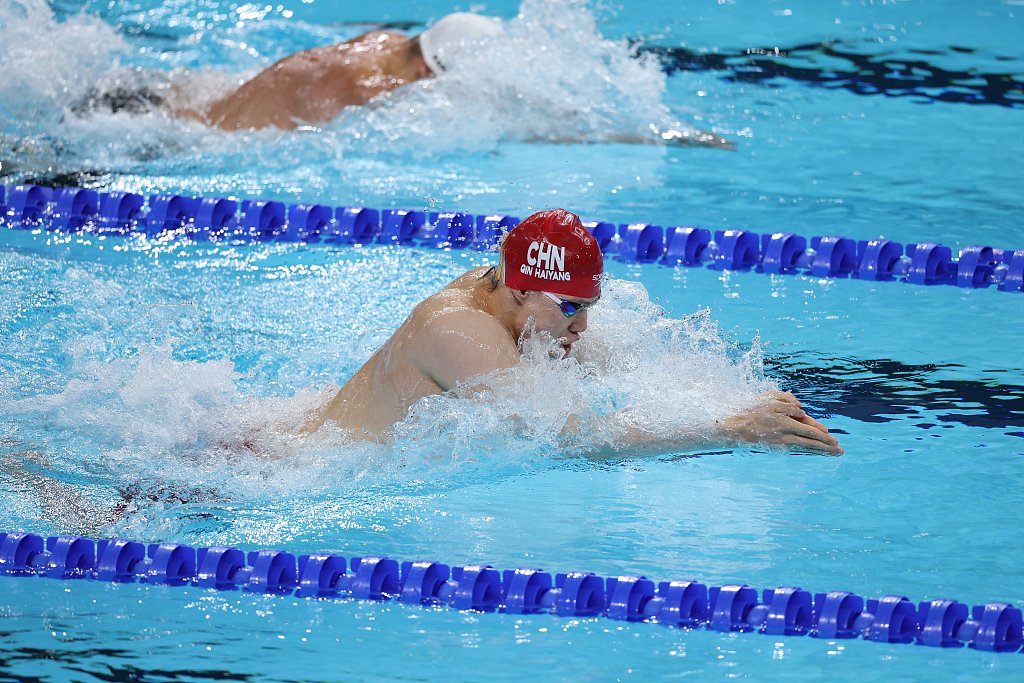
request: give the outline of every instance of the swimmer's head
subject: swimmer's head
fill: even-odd
[[[562,209],[536,212],[508,232],[501,244],[498,276],[501,282],[511,289],[543,292],[582,299],[594,299],[600,296],[603,270],[603,257],[597,241],[584,226],[577,215]]]
[[[424,61],[434,74],[438,75],[450,68],[469,44],[477,42],[503,34],[503,29],[500,20],[472,13],[454,13],[444,17],[417,37]]]

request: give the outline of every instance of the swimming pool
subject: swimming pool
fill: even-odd
[[[584,400],[636,403],[651,421],[688,418],[757,389],[760,357],[768,376],[793,389],[840,435],[848,455],[838,459],[743,450],[711,455],[598,463],[554,456],[552,439],[502,432],[499,410],[427,404],[391,449],[354,448],[327,435],[304,441],[273,430],[266,439],[288,458],[268,463],[224,453],[217,441],[301,412],[326,384],[343,382],[421,299],[487,254],[328,246],[198,244],[3,229],[0,259],[4,333],[0,353],[4,455],[35,448],[49,458],[40,468],[109,505],[122,485],[161,478],[216,491],[200,503],[145,503],[102,532],[150,540],[423,558],[774,586],[794,582],[808,589],[1021,603],[1018,521],[1024,370],[1013,330],[1020,297],[996,291],[609,264],[614,282],[590,335],[614,340],[615,374],[619,386],[584,384]],[[327,128],[288,135],[218,135],[153,116],[59,117],[49,106],[71,100],[55,83],[103,73],[112,48],[124,63],[159,69],[251,69],[295,48],[352,36],[365,28],[344,21],[434,19],[450,8],[409,2],[366,17],[313,3],[270,9],[185,3],[190,19],[148,3],[112,9],[26,3],[21,25],[2,12],[5,44],[25,48],[35,71],[4,55],[2,127],[6,183],[68,175],[111,189],[517,214],[561,203],[590,219],[825,234],[1021,247],[1019,108],[945,101],[932,93],[857,94],[826,74],[849,68],[851,59],[808,49],[774,61],[817,72],[819,79],[743,80],[743,49],[837,40],[833,50],[881,61],[917,60],[936,70],[1019,75],[1016,5],[991,1],[967,12],[953,5],[792,3],[683,5],[674,16],[636,2],[615,13],[572,4],[525,4],[524,13],[559,27],[540,42],[555,52],[560,37],[586,37],[592,49],[571,52],[581,68],[566,76],[557,54],[522,84],[523,101],[479,78],[452,91],[435,88]],[[392,603],[327,602],[127,585],[33,581],[30,589],[3,577],[7,639],[3,675],[62,680],[73,670],[83,678],[310,680],[422,678],[508,679],[525,670],[557,679],[659,676],[807,678],[864,676],[1018,678],[1020,657],[895,645],[680,631],[650,625],[422,610]],[[739,140],[738,152],[617,145],[529,143],[588,101],[593,118],[568,124],[617,133],[653,115],[675,116]],[[632,70],[622,46],[594,43],[599,35],[728,54],[728,69]],[[81,521],[58,501],[46,504],[8,480],[1,526],[52,534]],[[50,63],[37,35],[80,41],[80,64]],[[665,349],[666,323],[629,282],[639,282],[672,319],[678,345]],[[632,89],[591,76],[601,59],[634,78]],[[482,111],[486,122],[471,132],[451,110]],[[540,97],[553,83],[570,95],[570,104]],[[548,375],[551,385],[572,393],[572,378]],[[516,6],[493,3],[486,10],[512,17]],[[538,425],[561,407],[539,404]],[[705,305],[718,328],[691,313]]]

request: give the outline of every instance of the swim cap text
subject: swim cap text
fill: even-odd
[[[564,271],[564,265],[565,247],[559,247],[549,243],[533,241],[530,245],[527,251],[527,263],[539,269],[550,270]]]
[[[520,270],[522,274],[544,280],[561,281],[571,281],[571,274],[565,271],[565,247],[561,247],[545,242],[533,241],[527,249],[526,256],[527,263],[522,265]]]

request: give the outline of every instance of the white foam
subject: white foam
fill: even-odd
[[[414,149],[427,154],[440,149],[489,149],[503,141],[591,142],[621,139],[652,139],[651,127],[694,131],[694,126],[680,122],[663,103],[667,77],[652,60],[635,59],[625,41],[606,40],[599,31],[593,14],[584,2],[569,0],[524,0],[517,16],[506,22],[506,35],[483,42],[474,59],[459,63],[440,78],[422,81],[379,98],[369,107],[370,112],[347,110],[332,128],[383,140],[390,145],[415,143]]]
[[[64,22],[58,22],[45,0],[0,0],[0,76],[0,110],[4,115],[27,126],[48,128],[59,123],[64,106],[81,96],[108,70],[126,48],[126,44],[116,30],[97,17],[82,13]]]

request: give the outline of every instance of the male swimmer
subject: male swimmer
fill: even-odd
[[[406,417],[413,404],[425,397],[446,392],[471,379],[518,365],[521,339],[530,334],[547,334],[558,344],[557,355],[568,358],[587,328],[589,309],[600,300],[604,260],[596,240],[573,213],[558,209],[535,213],[511,230],[501,242],[498,267],[472,269],[419,304],[391,337],[329,401],[309,415],[303,431],[314,432],[330,421],[354,436],[368,440],[387,440],[389,428]],[[825,427],[805,413],[796,397],[786,392],[770,392],[755,407],[721,420],[712,432],[697,440],[692,434],[656,435],[635,426],[623,427],[612,447],[593,454],[630,456],[745,444],[763,444],[810,449],[838,455],[844,452]],[[26,489],[37,491],[39,503],[66,530],[89,534],[120,519],[129,507],[141,501],[180,503],[220,500],[216,490],[164,484],[129,486],[121,491],[122,501],[111,509],[93,503],[74,488],[34,470],[29,464],[45,465],[45,455],[30,449],[11,455],[0,454],[0,470]],[[244,449],[271,457],[277,457],[249,440],[225,449]],[[574,431],[578,416],[567,421],[565,432]]]
[[[459,62],[468,58],[487,41],[500,38],[504,32],[500,20],[472,13],[455,13],[446,16],[419,35],[411,37],[395,32],[376,31],[364,34],[344,43],[305,50],[283,58],[202,111],[182,108],[175,109],[176,114],[227,130],[275,128],[290,130],[302,125],[324,123],[336,117],[344,107],[364,105],[377,96],[422,79],[440,76]],[[733,148],[733,143],[714,134],[695,130],[668,130],[649,136],[631,134],[611,137],[610,141],[632,143],[665,143]],[[147,106],[149,100],[135,105]]]
[[[305,50],[283,58],[211,106],[206,113],[190,113],[211,125],[230,130],[274,127],[292,129],[303,124],[323,123],[332,119],[346,106],[365,104],[374,97],[415,81],[440,74],[474,44],[501,35],[502,29],[500,20],[471,13],[456,13],[444,17],[423,33],[410,38],[401,33],[381,31],[369,32],[344,43]]]
[[[598,243],[574,213],[559,209],[537,212],[512,229],[501,242],[498,267],[472,269],[416,306],[409,317],[333,398],[312,415],[304,429],[312,431],[329,421],[365,439],[385,438],[389,427],[404,418],[412,405],[424,397],[444,392],[469,379],[518,365],[523,334],[549,333],[568,357],[587,328],[589,309],[600,300],[603,259]],[[615,451],[620,454],[667,453],[707,446],[754,443],[807,448],[838,455],[844,451],[823,425],[806,414],[792,393],[773,392],[751,409],[723,420],[706,440],[695,444],[692,435],[657,436],[636,427],[624,428],[615,440]]]

